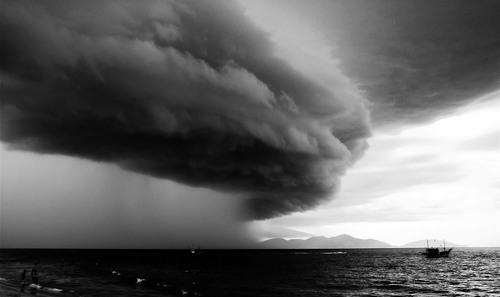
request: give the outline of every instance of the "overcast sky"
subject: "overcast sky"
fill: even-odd
[[[64,1],[1,1],[1,158],[0,247],[114,247],[157,248],[201,246],[208,247],[249,247],[257,240],[270,237],[334,236],[344,233],[363,238],[375,238],[395,245],[426,238],[438,238],[472,246],[500,246],[500,235],[486,231],[500,223],[500,72],[499,1],[294,1],[237,1]]]

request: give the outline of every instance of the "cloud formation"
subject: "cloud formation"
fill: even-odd
[[[248,197],[248,217],[254,219],[263,219],[312,208],[330,197],[338,189],[339,178],[353,161],[359,158],[366,148],[366,138],[370,135],[367,112],[363,100],[345,78],[330,88],[315,82],[273,54],[273,43],[245,17],[240,7],[227,1],[63,1],[3,1],[2,6],[1,49],[1,140],[12,148],[52,154],[60,154],[116,164],[125,169],[192,185],[238,193]]]
[[[323,33],[332,47],[331,56],[339,61],[341,70],[365,92],[372,103],[371,112],[372,125],[378,129],[391,126],[400,129],[404,126],[425,123],[451,113],[472,102],[477,98],[498,90],[500,85],[500,24],[498,17],[500,2],[496,0],[475,1],[473,5],[467,0],[434,1],[430,0],[405,0],[390,2],[383,0],[366,1],[362,0],[340,1],[318,0],[312,6],[308,1],[290,0],[285,3],[280,1],[260,1],[270,6],[277,12],[284,11],[295,19],[306,19],[316,28]]]

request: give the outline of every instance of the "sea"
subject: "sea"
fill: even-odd
[[[36,260],[40,287],[33,289],[28,286],[30,295],[46,291],[53,295],[68,296],[217,296],[225,297],[252,296],[278,297],[309,296],[317,297],[326,296],[500,296],[500,248],[454,248],[449,258],[429,259],[422,255],[423,249],[329,249],[307,250],[88,250],[56,249],[0,249],[0,283],[19,284],[23,269],[27,269],[27,279],[31,281],[30,272]],[[19,290],[24,292],[25,286],[19,285]]]

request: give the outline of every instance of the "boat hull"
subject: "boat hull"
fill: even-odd
[[[428,248],[424,254],[427,258],[438,258],[449,257],[449,255],[452,249],[444,250],[440,251],[436,248]]]

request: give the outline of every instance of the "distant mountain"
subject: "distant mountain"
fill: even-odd
[[[427,247],[427,240],[419,240],[417,241],[411,242],[401,246],[403,248],[423,248]],[[432,239],[433,240],[428,240],[429,246],[432,247],[442,247],[444,246],[444,242],[440,240],[436,240]],[[462,245],[450,242],[446,242],[446,247],[465,247],[465,245]]]
[[[343,234],[338,236],[328,238],[323,236],[311,237],[307,239],[292,239],[288,240],[281,238],[275,238],[264,241],[259,244],[259,248],[276,249],[304,249],[327,248],[390,248],[392,246],[384,242],[372,239],[359,239],[346,234]]]
[[[263,229],[261,235],[267,238],[277,238],[281,237],[290,238],[308,238],[314,236],[313,234],[309,233],[303,232],[289,228],[283,227],[278,225],[274,226],[271,225],[264,230]]]

